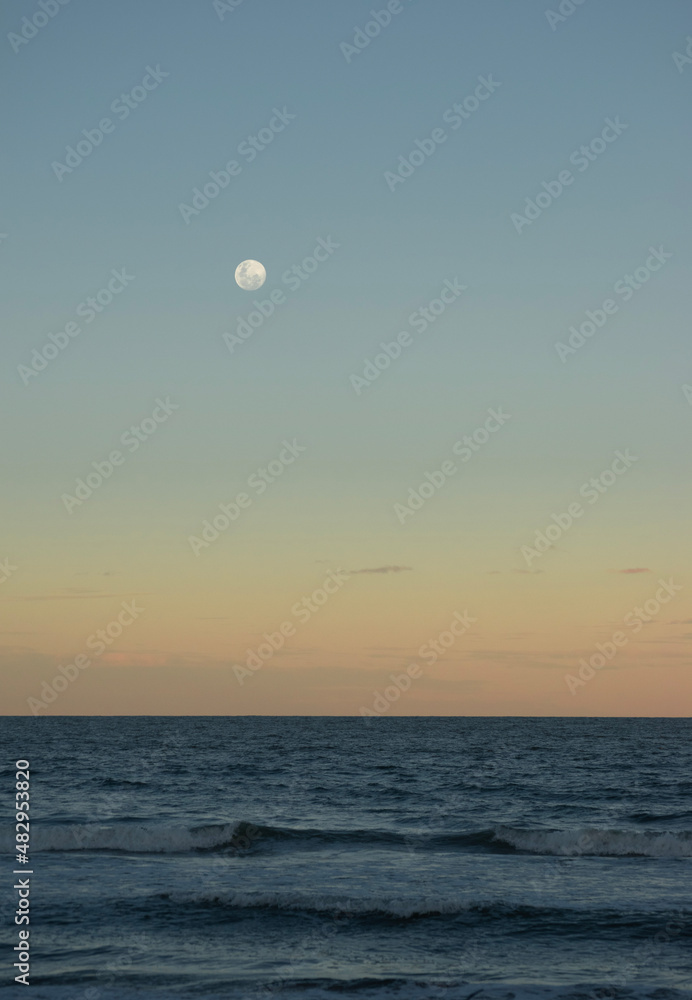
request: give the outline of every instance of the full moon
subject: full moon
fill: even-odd
[[[235,273],[235,279],[239,287],[246,290],[255,290],[261,287],[264,283],[266,279],[266,271],[263,265],[255,260],[249,259],[240,263],[237,267]]]

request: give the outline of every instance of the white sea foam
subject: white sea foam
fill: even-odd
[[[518,850],[532,853],[550,855],[623,856],[644,856],[662,858],[681,858],[692,857],[692,831],[665,832],[655,831],[631,831],[588,829],[569,831],[551,831],[521,830],[509,827],[497,827],[494,832],[494,840],[511,846]]]
[[[544,919],[549,908],[553,910],[556,924],[562,917],[580,919],[586,912],[591,923],[601,918],[611,920],[616,911],[606,907],[587,909],[564,900],[548,908],[534,896],[527,895],[522,899],[480,898],[461,893],[442,895],[391,895],[377,892],[364,896],[293,890],[261,890],[243,891],[219,888],[210,880],[207,886],[191,892],[175,891],[158,894],[158,899],[169,903],[176,907],[207,906],[233,910],[258,909],[274,910],[281,913],[311,913],[346,921],[352,918],[385,918],[406,919],[435,916],[453,917],[470,913],[474,922],[480,918],[519,920]],[[647,920],[646,915],[629,909],[628,916],[630,920]]]
[[[187,895],[170,894],[170,898],[175,902],[199,904],[215,904],[233,909],[265,908],[291,912],[309,912],[343,916],[344,920],[352,916],[379,916],[403,918],[441,914],[452,915],[478,909],[513,909],[505,904],[490,904],[459,898],[379,896],[361,898],[315,893],[268,891],[247,892],[210,890]]]
[[[194,827],[170,826],[152,823],[78,824],[32,824],[30,851],[121,851],[133,853],[181,853],[196,850],[210,850],[234,847],[246,848],[258,841],[279,838],[294,847],[322,838],[328,842],[367,843],[368,839],[406,844],[416,841],[402,834],[368,833],[364,831],[279,830],[268,827],[253,827],[243,821]],[[438,839],[449,847],[492,849],[504,846],[521,852],[561,856],[643,856],[657,858],[692,858],[692,831],[659,831],[583,829],[567,831],[525,830],[499,825],[491,830],[444,835]],[[0,837],[0,852],[5,853],[13,849],[12,835],[3,833]],[[424,839],[419,846],[422,851],[426,847]]]

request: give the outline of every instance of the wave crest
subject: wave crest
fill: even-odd
[[[160,894],[159,899],[201,906],[216,906],[226,909],[257,909],[327,915],[337,920],[347,920],[354,917],[365,917],[407,919],[434,916],[453,916],[469,912],[494,917],[540,914],[546,912],[539,907],[498,902],[474,900],[458,897],[415,897],[382,896],[359,898],[304,892],[259,891],[255,892],[208,890],[180,898],[168,893]]]
[[[692,857],[692,831],[667,832],[663,831],[633,831],[586,829],[572,831],[524,830],[507,827],[498,827],[494,833],[494,841],[508,845],[516,850],[530,853],[561,856],[636,856],[670,858],[681,858]]]
[[[263,828],[242,822],[223,823],[196,827],[170,827],[152,824],[120,823],[108,826],[92,824],[31,825],[31,852],[56,851],[62,852],[79,851],[120,851],[130,853],[185,853],[197,850],[205,851],[227,849],[247,850],[263,833]],[[4,851],[5,846],[1,837],[0,846]]]
[[[324,844],[407,849],[411,851],[442,850],[518,853],[559,856],[634,856],[658,858],[692,858],[692,831],[683,831],[582,829],[569,831],[526,829],[503,826],[472,832],[401,833],[388,831],[284,829],[237,821],[188,827],[150,823],[122,822],[110,824],[32,824],[30,848],[32,852],[104,851],[134,853],[186,853],[197,851],[248,853],[272,843],[291,849],[310,849]],[[3,835],[0,839],[0,851],[12,851],[11,837]]]

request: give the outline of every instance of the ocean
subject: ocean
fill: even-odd
[[[2,871],[3,998],[22,996],[9,956],[17,944],[15,870],[30,870],[30,979],[32,1000],[118,1000],[180,998],[325,1000],[329,998],[527,1000],[692,997],[692,721],[684,719],[204,717],[198,718],[63,718],[1,719]],[[15,760],[30,762],[30,862],[23,867],[14,857]]]

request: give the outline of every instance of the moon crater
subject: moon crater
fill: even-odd
[[[266,279],[266,271],[263,265],[259,262],[251,258],[240,263],[237,267],[235,273],[235,280],[239,287],[245,290],[253,291],[261,287],[264,283]]]

